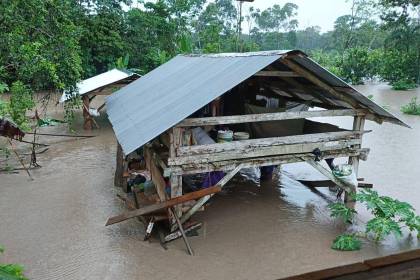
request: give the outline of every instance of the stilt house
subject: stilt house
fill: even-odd
[[[342,157],[347,157],[357,173],[359,160],[365,160],[369,149],[361,148],[365,119],[381,124],[385,122],[406,126],[402,121],[309,58],[304,52],[296,51],[280,51],[194,55],[179,55],[108,97],[106,101],[108,115],[123,153],[127,155],[142,147],[145,160],[161,201],[174,198],[183,195],[183,177],[192,174],[222,171],[223,175],[216,185],[223,187],[241,168],[268,166],[297,162],[307,162],[335,183],[347,193],[355,191],[353,187],[335,178],[329,169],[320,164],[318,160]],[[219,143],[192,141],[191,135],[196,136],[197,127],[210,134],[212,128],[246,132],[250,135],[250,139]],[[354,118],[353,130],[346,130],[330,124],[314,122],[307,118],[346,116]],[[197,200],[195,205],[183,212],[177,209],[181,222],[185,221],[212,196],[207,195]]]

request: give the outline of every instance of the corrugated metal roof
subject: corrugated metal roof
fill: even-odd
[[[77,95],[83,95],[100,88],[120,81],[137,74],[126,71],[124,71],[117,69],[113,69],[103,73],[84,80],[77,84],[78,91],[71,94],[64,92],[61,97],[59,101],[60,103],[64,102]]]
[[[261,56],[188,56],[180,55],[150,72],[138,80],[116,92],[107,98],[107,111],[118,140],[126,154],[135,150],[216,98],[281,57],[279,53]]]
[[[220,96],[245,80],[287,54],[299,54],[293,57],[296,62],[315,74],[332,86],[352,88],[347,84],[312,61],[303,53],[299,51],[270,51],[266,52],[243,53],[239,54],[230,53],[207,55],[179,55],[139,79],[107,97],[107,112],[117,138],[123,149],[125,154],[130,153],[173,126],[216,98]],[[400,123],[400,121],[376,104],[353,89],[349,95],[362,103],[375,113]]]

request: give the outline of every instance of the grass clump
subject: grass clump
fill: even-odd
[[[401,111],[406,114],[415,115],[420,115],[420,103],[417,102],[417,97],[413,97],[409,103],[401,107]]]

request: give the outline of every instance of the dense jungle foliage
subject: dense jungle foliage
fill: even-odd
[[[374,78],[388,82],[396,89],[407,89],[416,87],[420,79],[420,0],[349,0],[351,7],[349,14],[338,16],[333,30],[321,34],[320,27],[314,26],[299,31],[296,17],[300,8],[292,3],[273,6],[265,10],[254,9],[250,3],[244,4],[241,29],[239,27],[238,2],[233,0],[157,0],[151,1],[109,0],[15,0],[0,2],[0,93],[9,91],[14,100],[22,100],[22,104],[0,101],[0,114],[10,116],[20,125],[25,125],[25,121],[15,112],[21,112],[34,105],[30,93],[41,90],[75,90],[75,82],[115,67],[127,68],[142,74],[146,73],[179,53],[200,53],[267,50],[280,49],[301,49],[330,70],[349,82],[359,84],[367,79]]]

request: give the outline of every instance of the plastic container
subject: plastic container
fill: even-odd
[[[223,131],[224,130],[219,130],[218,133],[218,143],[228,142],[232,142],[233,136],[233,131],[229,130]]]
[[[235,132],[233,135],[233,139],[236,140],[245,140],[249,139],[250,135],[249,137],[249,133],[245,132]]]

